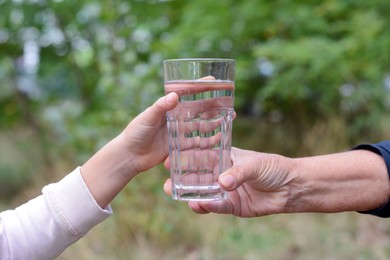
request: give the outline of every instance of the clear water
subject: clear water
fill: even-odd
[[[234,85],[230,82],[198,82],[182,83],[174,82],[166,85],[166,90],[175,89],[175,92],[180,92],[180,103],[175,109],[167,113],[170,159],[173,195],[174,199],[181,200],[219,200],[225,198],[225,193],[218,184],[218,178],[221,173],[231,166],[230,159],[234,96]]]

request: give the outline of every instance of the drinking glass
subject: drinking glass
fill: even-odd
[[[179,96],[179,105],[167,114],[168,139],[169,149],[170,172],[172,183],[172,197],[176,200],[214,201],[226,198],[226,193],[218,183],[218,176],[231,166],[231,147],[232,127],[234,111],[235,69],[235,61],[231,59],[199,58],[195,59],[170,59],[163,62],[165,93],[176,92]]]

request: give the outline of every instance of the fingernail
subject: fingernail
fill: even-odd
[[[175,102],[175,97],[174,99],[175,93],[171,93],[167,95],[166,99],[167,103],[172,104]]]
[[[220,180],[220,181],[224,187],[228,187],[226,188],[233,187],[235,184],[235,178],[230,175],[221,175]]]

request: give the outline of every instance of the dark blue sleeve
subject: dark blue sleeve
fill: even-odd
[[[389,176],[390,178],[390,140],[388,140],[375,144],[365,144],[359,145],[353,148],[353,150],[360,149],[368,150],[378,154],[382,156],[384,158]],[[374,210],[369,211],[359,212],[359,213],[375,215],[376,216],[386,218],[390,217],[390,197],[388,201],[386,204],[379,208]]]

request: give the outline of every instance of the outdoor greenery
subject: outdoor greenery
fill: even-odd
[[[196,0],[107,0],[0,0],[0,199],[0,209],[12,207],[36,195],[45,183],[57,180],[81,164],[105,143],[116,135],[130,120],[163,94],[162,75],[162,60],[170,58],[201,57],[234,58],[237,63],[235,106],[238,115],[233,127],[233,146],[293,156],[300,156],[345,150],[358,143],[379,141],[388,138],[390,99],[390,0],[325,0],[321,1],[303,0],[294,1],[278,0]],[[200,216],[193,213],[182,203],[174,202],[162,192],[162,185],[168,173],[160,166],[135,179],[113,202],[114,216],[68,250],[59,259],[176,259],[380,259],[388,259],[390,255],[390,225],[385,221],[353,213],[329,215],[312,214],[270,216],[260,219],[239,219],[223,216]]]

